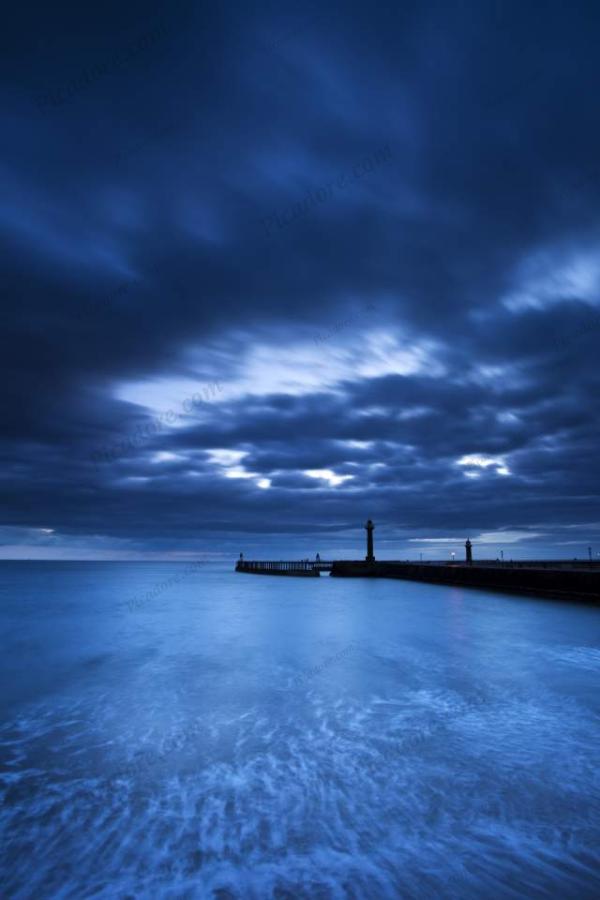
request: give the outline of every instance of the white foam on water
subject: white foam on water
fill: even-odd
[[[114,703],[38,709],[3,728],[0,746],[5,765],[1,788],[5,889],[10,897],[340,897],[480,897],[483,884],[489,897],[545,896],[552,885],[561,897],[600,894],[598,839],[600,832],[600,785],[593,771],[598,725],[584,716],[575,702],[520,697],[517,693],[472,701],[453,689],[398,688],[394,695],[362,697],[330,693],[311,683],[307,690],[282,692],[277,705],[235,711],[219,707],[194,716],[172,716],[167,726],[114,729]]]

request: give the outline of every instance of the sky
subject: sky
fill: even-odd
[[[475,558],[580,558],[599,553],[600,119],[598,108],[600,8],[594,3],[405,2],[396,4],[128,3],[11,5],[3,20],[1,182],[3,385],[0,559],[236,559],[364,556],[364,521],[373,518],[378,558],[447,559],[471,537]]]

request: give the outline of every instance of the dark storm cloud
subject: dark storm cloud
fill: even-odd
[[[262,534],[275,545],[279,534],[340,534],[370,514],[394,535],[539,526],[559,542],[567,525],[598,521],[598,289],[593,270],[598,244],[600,130],[596,108],[598,15],[594,5],[407,4],[383,9],[366,4],[320,7],[107,5],[96,9],[10,10],[5,27],[3,204],[0,225],[8,252],[3,283],[3,522],[13,529],[51,528],[70,539],[116,541],[139,550],[195,546],[199,537],[225,547],[237,532]],[[325,372],[346,360],[338,378],[292,396],[274,367],[270,387],[239,378],[258,345],[288,351],[291,372],[304,342]],[[161,413],[117,397],[116,385],[169,377],[195,384],[168,401],[172,410],[208,382],[223,384],[223,393],[201,409],[189,409],[179,427],[152,428]],[[371,330],[430,354],[417,372],[379,371]],[[240,450],[242,473],[219,464],[208,451]],[[474,455],[504,460],[511,475],[498,474],[501,463],[467,467],[458,460]],[[385,159],[338,187],[339,179],[384,150]],[[554,271],[563,257],[575,273],[567,290]],[[355,476],[335,486],[307,470]],[[545,262],[532,282],[526,265],[539,255]],[[518,293],[533,296],[537,303],[508,303]],[[324,189],[327,202],[303,202]],[[259,376],[269,383],[268,361]]]
[[[301,201],[296,202],[285,208],[274,211],[262,221],[267,236],[270,236],[275,228],[280,230],[290,226],[314,212],[320,204],[328,203],[336,198],[336,193],[347,190],[372,173],[380,166],[389,161],[391,156],[390,146],[379,147],[372,153],[354,164],[349,172],[341,174],[334,179],[319,187],[315,191],[309,190]]]
[[[114,72],[118,72],[138,62],[140,57],[155,50],[157,45],[165,36],[165,26],[159,25],[146,32],[141,34],[135,39],[114,50],[111,54],[100,61],[81,70],[77,75],[61,85],[49,91],[45,90],[36,101],[38,109],[58,108],[80,96]]]

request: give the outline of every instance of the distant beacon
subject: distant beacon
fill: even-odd
[[[468,537],[465,544],[466,552],[466,563],[471,566],[472,563],[472,543]]]
[[[373,546],[373,531],[375,526],[370,518],[364,526],[367,532],[367,554],[366,559],[367,563],[374,563],[375,561]]]

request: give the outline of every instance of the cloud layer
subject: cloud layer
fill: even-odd
[[[361,523],[373,517],[380,556],[446,555],[469,534],[484,554],[579,556],[599,547],[598,412],[600,129],[596,110],[598,11],[590,4],[528,6],[405,4],[389,10],[358,3],[323,8],[192,5],[148,13],[140,4],[109,4],[96,11],[40,12],[33,24],[24,8],[11,10],[5,37],[3,205],[0,220],[7,256],[3,286],[4,382],[2,556],[108,557],[274,555],[363,554]]]

